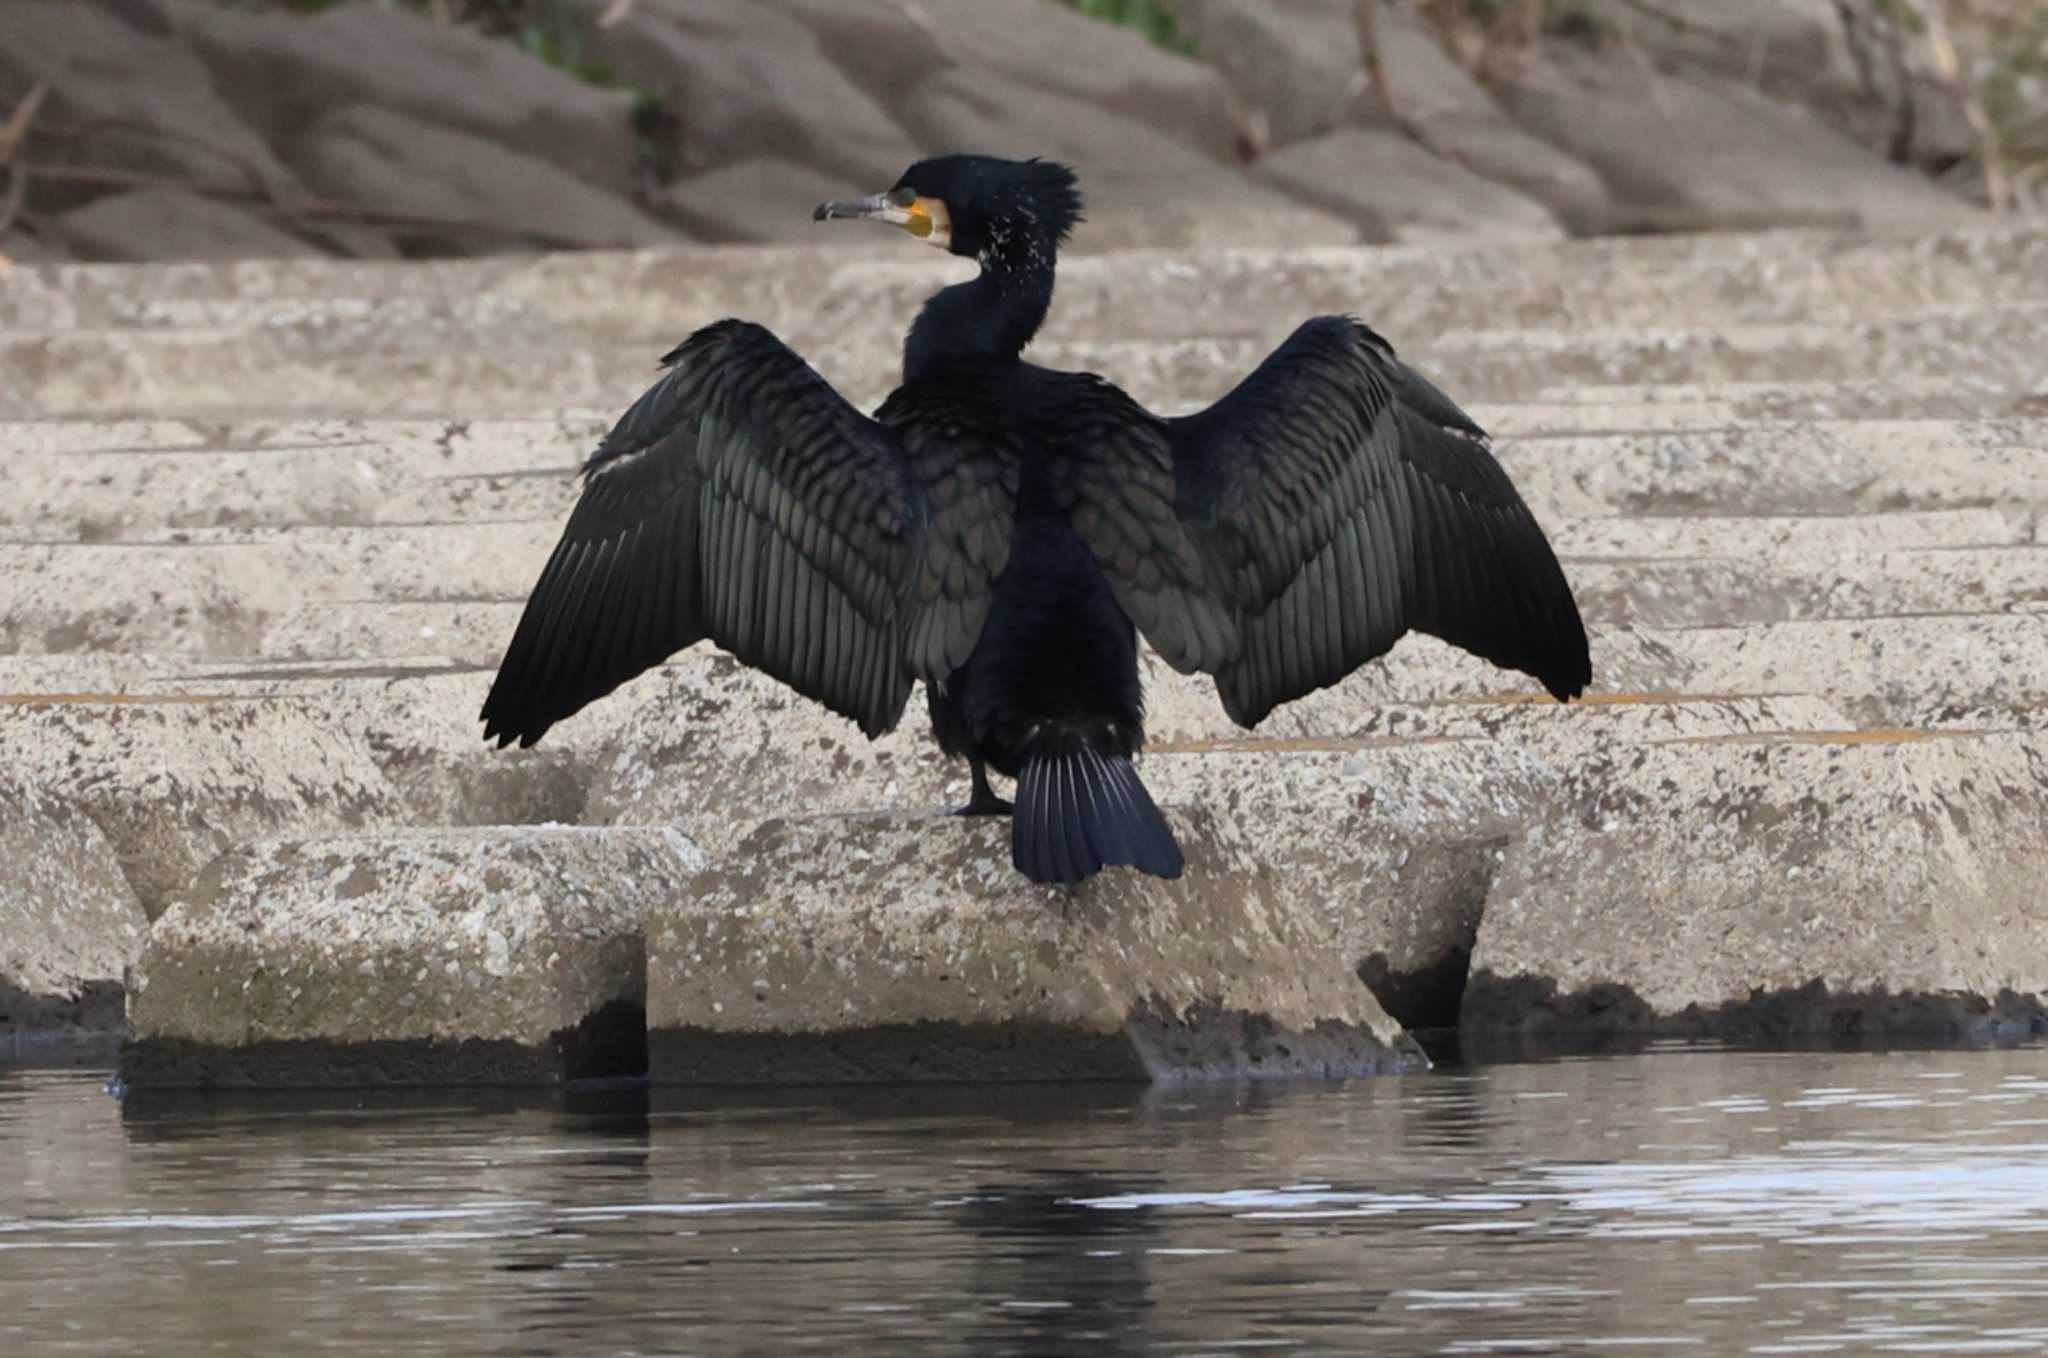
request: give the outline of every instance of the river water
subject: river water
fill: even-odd
[[[1200,1090],[815,1091],[751,1100],[612,1088],[558,1095],[436,1092],[382,1098],[108,1097],[103,1069],[0,1068],[0,1355],[367,1352],[457,1354],[1569,1354],[2048,1353],[2048,1050],[1798,1053],[1662,1046],[1633,1055],[1453,1067],[1407,1078]]]

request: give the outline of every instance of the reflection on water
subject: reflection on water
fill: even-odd
[[[106,1098],[102,1072],[0,1069],[0,1354],[293,1353],[326,1349],[522,1355],[619,1353],[1374,1354],[2048,1352],[2048,1066],[2039,1050],[1872,1054],[1665,1049],[1637,1055],[1474,1068],[1338,1085],[1188,1090],[816,1091],[732,1102],[630,1090],[300,1098]]]

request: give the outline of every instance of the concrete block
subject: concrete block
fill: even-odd
[[[1594,518],[1611,515],[1713,516],[1858,515],[1999,505],[2039,509],[2048,497],[2048,426],[2038,420],[2002,421],[1938,419],[1882,420],[1864,418],[1732,423],[1721,428],[1571,434],[1503,440],[1499,456],[1527,500],[1561,518]]]
[[[138,686],[143,695],[272,700],[307,714],[355,743],[379,769],[404,805],[410,823],[426,825],[502,825],[581,821],[596,771],[630,708],[620,700],[597,703],[540,748],[498,750],[482,742],[477,717],[491,673],[452,667],[443,662],[403,657],[370,665],[327,663],[194,666]]]
[[[124,973],[140,954],[148,922],[107,839],[86,815],[31,786],[0,782],[0,1034],[108,1032],[122,1026]]]
[[[152,920],[162,912],[169,893],[185,886],[206,863],[233,844],[268,835],[319,833],[399,823],[406,815],[404,803],[380,772],[358,736],[282,699],[86,695],[27,699],[0,704],[0,747],[8,750],[8,775],[74,807],[98,826],[111,843],[131,886]]]
[[[1814,618],[1862,619],[1940,614],[2002,613],[2048,599],[2048,553],[2032,546],[1911,550],[1846,550],[1833,553],[1776,553],[1626,561],[1579,558],[1564,561],[1582,612],[1589,622],[1674,627],[1713,627]],[[1872,537],[1883,532],[1882,516],[1870,516]]]
[[[1632,695],[1586,704],[1457,702],[1384,708],[1357,738],[1265,738],[1245,736],[1155,745],[1141,762],[1142,776],[1161,801],[1230,816],[1253,835],[1260,855],[1314,915],[1318,937],[1345,954],[1390,1013],[1410,1029],[1453,1028],[1482,911],[1503,854],[1529,820],[1541,817],[1562,774],[1607,750],[1645,740],[1840,730],[1844,719],[1825,703],[1809,698],[1715,700]]]
[[[1975,1037],[2048,1026],[2048,908],[2039,887],[2048,863],[2048,746],[2038,734],[1936,735],[1837,733],[1656,742],[1606,750],[1568,770],[1546,812],[1514,843],[1486,902],[1462,1013],[1467,1030],[1615,1029],[1649,1033],[1832,1038]]]
[[[133,1085],[289,1085],[549,1082],[565,1078],[638,1074],[644,1057],[645,951],[641,923],[655,902],[687,897],[701,854],[669,832],[524,828],[435,831],[268,841],[243,845],[217,859],[156,923],[136,973],[122,1075]]]
[[[1173,813],[1189,864],[1185,877],[1172,884],[1115,869],[1070,892],[1033,886],[1010,868],[1008,823],[879,815],[772,820],[749,835],[730,860],[654,909],[648,924],[650,1078],[659,1083],[1071,1079],[1142,1080],[1372,1072],[1418,1068],[1424,1060],[1355,976],[1348,956],[1325,945],[1297,897],[1259,864],[1247,840],[1222,816]]]
[[[359,663],[401,656],[435,655],[461,667],[494,671],[512,637],[523,610],[523,600],[462,600],[422,601],[359,600],[297,605],[279,614],[263,634],[252,655],[267,661],[343,661]]]
[[[197,656],[250,655],[273,620],[303,599],[308,584],[288,546],[252,544],[198,546],[58,545],[0,545],[0,573],[11,581],[9,608],[0,615],[0,651],[47,652],[97,650],[169,652]]]
[[[1677,684],[1692,692],[1733,694],[1804,693],[1823,696],[1861,726],[1916,726],[1944,711],[2024,706],[2048,700],[2048,632],[2037,615],[2018,613],[1796,621],[1720,628],[1637,629],[1639,641],[1668,655]]]

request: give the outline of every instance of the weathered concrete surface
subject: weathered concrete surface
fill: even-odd
[[[208,861],[235,844],[266,836],[314,833],[402,823],[404,806],[353,733],[330,725],[307,711],[278,700],[120,697],[90,694],[33,696],[0,701],[0,747],[8,750],[8,775],[81,812],[104,832],[142,906],[154,920],[171,893],[185,886]]]
[[[195,706],[204,739],[231,746],[249,703],[281,708],[355,746],[381,774],[402,805],[398,817],[406,823],[432,825],[583,822],[591,787],[637,705],[666,698],[659,686],[634,686],[616,699],[595,704],[537,748],[497,750],[480,740],[477,714],[492,673],[456,667],[434,657],[389,656],[366,663],[265,663],[253,660],[198,664],[174,657],[127,657],[87,654],[0,656],[0,730],[32,741],[28,726],[8,727],[6,713],[14,708],[104,706],[123,699],[143,705],[177,703]]]
[[[1783,233],[1709,244],[1696,240],[1608,240],[1506,250],[1266,250],[1130,253],[1062,262],[1059,304],[1037,354],[1045,362],[1095,361],[1142,399],[1168,406],[1215,397],[1309,313],[1355,310],[1471,402],[1526,398],[1563,383],[1892,381],[1961,373],[1974,394],[2036,386],[2048,233],[2021,227],[1977,229],[1907,241]],[[437,418],[618,410],[645,388],[654,359],[695,326],[741,314],[772,327],[862,403],[884,395],[900,360],[901,331],[925,295],[961,274],[959,263],[895,245],[660,251],[400,265],[283,261],[151,269],[146,286],[106,266],[12,267],[0,285],[0,415],[95,414],[408,413]]]
[[[2048,864],[2048,745],[2036,734],[1922,737],[1900,732],[1656,742],[1605,752],[1568,771],[1546,813],[1509,846],[1475,943],[1462,1023],[1469,1029],[1620,1028],[1662,1032],[1894,1038],[1911,1035],[1979,1038],[2002,1026],[2048,1028],[2048,903],[2040,889]]]
[[[1501,456],[1565,558],[1593,632],[1592,701],[1560,708],[1527,682],[1423,637],[1245,734],[1228,725],[1209,685],[1148,660],[1148,785],[1180,815],[1237,822],[1317,942],[1409,1025],[1506,1021],[1485,995],[1532,996],[1529,1013],[1613,1027],[1648,1008],[1578,1004],[1584,962],[1628,936],[1597,910],[1533,932],[1507,988],[1467,987],[1466,954],[1503,929],[1507,879],[1576,890],[1563,829],[1617,787],[1641,793],[1644,852],[1674,889],[1640,929],[1686,919],[1691,889],[1733,938],[1729,978],[1762,955],[1784,902],[1865,895],[1882,854],[1825,858],[1799,879],[1750,874],[1752,901],[1719,895],[1721,841],[1683,828],[1719,816],[1791,820],[1821,771],[1809,749],[1921,751],[1931,740],[2037,740],[2048,727],[2048,432],[2035,333],[2048,313],[2048,233],[2016,227],[1899,241],[1810,234],[1485,249],[1146,253],[1063,265],[1059,305],[1039,358],[1097,363],[1164,410],[1214,397],[1307,313],[1353,309],[1383,329],[1501,437]],[[146,901],[164,899],[219,850],[251,841],[408,825],[558,821],[682,830],[772,914],[806,862],[848,870],[867,830],[758,830],[791,813],[919,817],[965,799],[965,769],[937,756],[916,694],[901,731],[880,743],[705,647],[686,653],[563,724],[534,752],[484,746],[474,713],[576,489],[572,468],[677,335],[720,314],[767,321],[860,400],[887,389],[905,317],[958,267],[924,252],[861,248],[631,254],[348,269],[298,262],[127,271],[8,269],[0,280],[0,411],[31,417],[0,427],[13,475],[0,526],[0,748],[24,750],[40,792],[101,826]],[[1685,1032],[1828,1024],[1863,1001],[1846,947],[1812,954],[1815,974],[1697,1010]],[[1865,970],[1898,993],[2000,981],[1957,962],[1916,970],[1880,949]],[[1983,821],[1960,760],[1910,765],[1917,802]],[[1753,777],[1731,762],[1723,799],[1628,781],[1667,769],[1676,788],[1735,748],[1767,752]],[[926,821],[914,863],[973,833],[1003,866],[1002,828]],[[1977,938],[1986,895],[1957,867],[1945,929]],[[725,1046],[731,1061],[797,1061],[788,1043]],[[1894,815],[1868,796],[1852,845]],[[375,1061],[329,1069],[333,1079],[381,1077]],[[877,1047],[840,1044],[838,1059],[880,1060]],[[823,921],[831,886],[805,885]]]
[[[1070,893],[1031,885],[1010,869],[1008,824],[879,816],[776,820],[760,826],[727,861],[704,874],[694,891],[658,905],[648,921],[650,1077],[658,1082],[1052,1079],[1144,1079],[1370,1072],[1420,1067],[1424,1058],[1356,978],[1350,958],[1322,940],[1303,906],[1226,818],[1205,810],[1172,816],[1188,857],[1187,875],[1172,884],[1113,869]]]
[[[1826,703],[1807,697],[1723,700],[1639,695],[1618,701],[1597,700],[1567,707],[1546,701],[1379,706],[1355,724],[1353,737],[1270,737],[1239,732],[1220,738],[1157,742],[1140,767],[1147,784],[1162,801],[1223,812],[1257,831],[1258,844],[1314,918],[1318,937],[1347,956],[1390,1013],[1411,1029],[1456,1027],[1472,947],[1502,858],[1527,823],[1545,815],[1560,782],[1594,750],[1624,749],[1651,740],[1736,738],[1840,730],[1844,718]]]
[[[647,994],[642,921],[652,904],[690,894],[702,853],[672,831],[493,829],[260,841],[241,845],[215,860],[156,923],[135,974],[123,1074],[131,1084],[298,1084],[516,1082],[638,1073],[644,1053],[640,1015]]]
[[[122,990],[124,972],[140,953],[147,921],[106,837],[78,810],[29,786],[0,781],[0,1034],[117,1031],[123,1021]]]

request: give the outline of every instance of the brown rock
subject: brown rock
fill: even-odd
[[[685,170],[703,169],[753,157],[774,156],[800,162],[873,192],[887,186],[918,154],[917,145],[871,96],[830,60],[801,15],[751,0],[642,0],[615,26],[601,29],[595,22],[609,0],[550,0],[544,12],[584,33],[589,55],[605,64],[624,85],[658,96],[683,130]]]
[[[1833,0],[1719,0],[1711,6],[1688,4],[1683,0],[1641,0],[1614,16],[1630,41],[1652,56],[1662,69],[1709,70],[1732,79],[1811,94],[1847,95],[1856,90],[1860,82],[1843,32],[1843,19]]]
[[[981,0],[927,0],[923,7],[940,42],[969,69],[992,71],[1022,83],[1086,103],[1222,159],[1232,154],[1232,128],[1227,89],[1217,70],[1203,62],[1166,51],[1134,31],[1089,18],[1059,0],[1022,0],[1018,3],[988,4]]]
[[[1263,118],[1272,145],[1279,146],[1321,133],[1348,119],[1364,71],[1349,0],[1181,0],[1174,11],[1182,27],[1193,36],[1203,60],[1217,66],[1243,108]]]
[[[433,126],[378,108],[359,104],[323,117],[296,145],[294,160],[309,184],[328,197],[405,220],[389,225],[393,235],[415,251],[434,253],[496,249],[529,240],[560,247],[610,247],[655,244],[674,240],[677,234],[623,200],[538,160],[464,133]]]
[[[1708,75],[1680,78],[1663,75],[1624,54],[1599,55],[1557,49],[1548,61],[1527,63],[1495,90],[1521,124],[1598,170],[1614,198],[1613,229],[1625,231],[1752,229],[1787,225],[1941,229],[1976,217],[1976,210],[1917,175],[1896,167],[1814,118],[1736,83]]]
[[[1454,240],[1551,240],[1563,234],[1556,220],[1541,203],[1479,177],[1435,155],[1400,133],[1345,127],[1287,147],[1263,158],[1256,167],[1259,178],[1303,201],[1357,223],[1370,241],[1409,244]]]
[[[43,236],[30,234],[17,228],[0,232],[0,258],[15,264],[26,265],[63,262],[71,258],[69,251],[60,243]]]
[[[1418,1067],[1423,1058],[1278,880],[1259,865],[1235,827],[1209,813],[1173,815],[1189,861],[1186,876],[1172,883],[1111,869],[1071,892],[1033,886],[1010,868],[1008,823],[875,817],[775,820],[751,834],[735,859],[657,905],[647,920],[650,1079],[664,1083],[1050,1079],[1171,1079],[1378,1072]]]
[[[0,1034],[56,1030],[110,1030],[121,1026],[123,974],[139,955],[148,923],[105,835],[78,810],[28,784],[0,783]]]
[[[1604,230],[1608,214],[1608,192],[1593,170],[1515,125],[1479,83],[1450,57],[1435,34],[1404,6],[1382,6],[1376,28],[1390,104],[1364,96],[1353,105],[1353,117],[1402,131],[1438,155],[1487,180],[1502,184],[1544,204],[1575,233],[1589,234]]]
[[[847,197],[856,190],[841,176],[770,156],[746,160],[686,178],[670,185],[662,195],[661,208],[688,229],[693,236],[704,241],[818,242],[821,227],[811,217],[818,202]]]
[[[521,51],[512,43],[431,21],[411,10],[362,0],[330,6],[309,17],[280,13],[251,14],[188,0],[174,0],[171,13],[182,36],[212,72],[221,95],[277,146],[287,148],[333,110],[358,103],[447,130],[464,132],[619,194],[632,189],[635,174],[635,142],[629,93],[594,86]]]
[[[260,258],[280,258],[321,254],[315,246],[256,215],[201,195],[168,189],[146,189],[104,196],[55,220],[54,229],[80,258],[118,261]]]
[[[208,70],[177,41],[130,27],[108,8],[66,0],[15,0],[7,5],[5,45],[0,47],[0,100],[11,110],[35,80],[48,81],[52,94],[30,130],[67,125],[81,129],[77,136],[64,139],[62,160],[99,166],[189,177],[207,185],[291,196],[295,189],[291,175],[213,87]],[[55,189],[48,183],[39,186],[39,201],[46,205],[90,196],[94,189]],[[31,152],[39,149],[39,134],[30,138]]]

